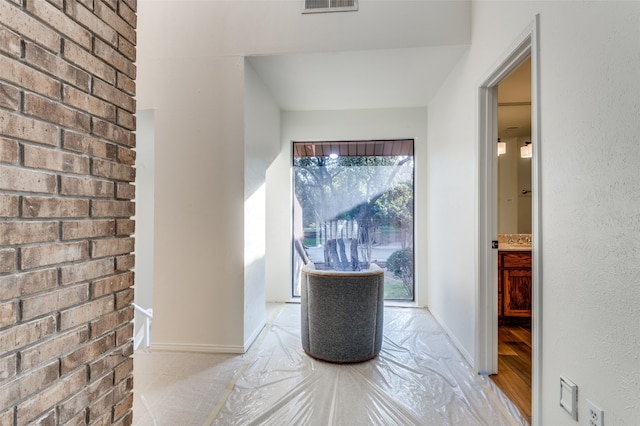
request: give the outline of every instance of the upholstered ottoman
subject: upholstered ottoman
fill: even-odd
[[[358,271],[341,271],[317,270],[310,264],[302,268],[301,297],[301,336],[303,349],[309,355],[317,359],[339,363],[346,363],[366,361],[377,356],[382,346],[384,298],[384,270],[373,264],[370,270]]]

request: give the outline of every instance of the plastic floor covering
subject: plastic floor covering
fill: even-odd
[[[521,425],[526,424],[511,404],[499,391],[471,369],[427,310],[422,309],[386,307],[383,346],[378,358],[360,364],[334,364],[316,360],[303,353],[300,341],[300,305],[286,304],[279,309],[250,350],[205,424],[220,425],[386,425],[443,425]]]

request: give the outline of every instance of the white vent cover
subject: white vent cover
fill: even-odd
[[[337,12],[340,11],[354,11],[358,10],[357,0],[304,0],[304,6],[303,13]]]

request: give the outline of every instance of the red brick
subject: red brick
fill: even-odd
[[[0,358],[0,382],[4,381],[15,376],[17,372],[17,355],[14,353]],[[0,420],[0,422],[3,426],[6,423],[4,423]]]
[[[96,97],[67,85],[64,85],[63,90],[63,100],[68,104],[79,109],[110,121],[115,121],[116,115],[116,107]],[[97,82],[101,80],[94,80]]]
[[[134,44],[136,44],[135,19],[135,12],[132,16],[133,22],[127,22],[111,9],[107,7],[100,1],[96,1],[94,7],[95,13],[106,23],[117,31],[120,35],[125,37],[129,41]]]
[[[91,241],[91,254],[93,258],[119,255],[133,253],[135,245],[134,238],[112,238],[110,239],[103,239]]]
[[[113,386],[113,375],[110,373],[100,378],[86,386],[83,390],[69,399],[58,405],[60,424],[65,423],[79,412],[85,414],[85,408],[89,406],[91,402],[96,400],[102,395],[111,390]]]
[[[65,287],[54,291],[22,299],[21,306],[22,321],[27,320],[47,314],[53,313],[59,310],[73,306],[87,301],[89,297],[88,292],[89,288],[88,284],[75,285],[77,286]]]
[[[63,57],[83,69],[105,81],[111,83],[115,83],[116,79],[116,73],[115,69],[108,65],[99,58],[94,56],[87,50],[68,40],[64,40],[63,44],[64,48],[63,53]]]
[[[118,346],[122,345],[127,342],[131,341],[133,337],[134,323],[130,322],[115,330],[115,345]]]
[[[40,426],[55,426],[57,425],[56,418],[56,412],[55,408],[54,408],[39,417],[30,423],[32,424]]]
[[[117,109],[117,119],[116,121],[117,125],[124,128],[132,131],[136,129],[136,116],[122,109]]]
[[[61,176],[60,181],[60,194],[63,195],[84,196],[91,197],[106,197],[110,198],[114,196],[114,183],[110,181],[95,179],[87,177],[81,177]]]
[[[15,249],[0,249],[0,273],[11,272],[15,270],[15,257],[16,253]]]
[[[15,276],[17,285],[19,290],[19,295],[23,296],[32,294],[51,289],[56,287],[58,283],[58,276],[57,269],[53,268],[31,272],[23,273]]]
[[[18,58],[21,54],[21,50],[20,37],[16,34],[3,27],[0,27],[0,51],[5,53],[10,56]]]
[[[87,154],[88,155],[108,159],[115,159],[117,150],[115,146],[90,136],[72,132],[65,130],[63,134],[63,148]]]
[[[23,169],[11,166],[6,166],[0,165],[0,189],[15,191],[50,193],[54,193],[56,188],[56,175],[34,170]]]
[[[0,425],[13,425],[15,408],[14,410],[13,406],[12,408],[5,410],[7,411],[0,412]]]
[[[117,256],[116,259],[116,271],[125,271],[133,269],[135,266],[135,256],[133,255],[126,255],[124,256]]]
[[[74,264],[66,266],[62,266],[60,269],[61,285],[67,285],[106,276],[114,273],[114,262],[112,258],[106,258],[97,260]]]
[[[115,220],[81,220],[79,221],[66,221],[62,223],[62,239],[67,240],[113,236],[115,233]]]
[[[121,164],[109,161],[99,160],[97,159],[93,161],[93,175],[121,181],[133,182],[135,179],[135,169],[129,165]]]
[[[3,69],[3,79],[29,90],[39,93],[52,98],[60,99],[60,83],[52,78],[32,68],[27,66],[22,63],[0,55],[0,69]],[[5,2],[0,3],[4,4]]]
[[[116,419],[112,424],[112,426],[131,426],[133,423],[133,412],[129,411],[120,419]]]
[[[17,141],[1,138],[0,139],[0,162],[9,163],[14,163],[14,164],[18,162],[18,145]]]
[[[25,93],[24,98],[24,103],[23,107],[25,114],[32,115],[53,123],[72,128],[88,132],[90,128],[91,123],[89,115],[65,106],[63,104],[29,93]]]
[[[24,347],[56,332],[56,322],[54,316],[50,316],[29,322],[20,324],[0,332],[0,346],[4,351],[8,353],[20,348]],[[5,401],[1,396],[0,401]]]
[[[65,310],[60,313],[60,329],[65,330],[74,327],[78,325],[87,323],[100,317],[114,310],[114,297],[104,297],[99,299],[91,301],[85,304]]]
[[[67,353],[71,349],[87,341],[89,336],[89,332],[87,324],[77,328],[55,336],[36,345],[24,350],[20,353],[21,367],[24,371],[30,369],[42,363],[52,359],[56,359],[61,355]]]
[[[19,106],[20,96],[20,91],[14,87],[8,85],[0,82],[0,107],[2,107],[13,110],[17,110]]]
[[[0,387],[0,401],[4,402],[3,406],[9,406],[14,404],[29,395],[48,385],[58,378],[58,362],[56,360],[44,366],[19,377],[18,379]]]
[[[135,203],[131,201],[97,200],[91,200],[91,217],[131,217],[135,215]]]
[[[123,37],[118,37],[118,43],[117,50],[122,54],[128,59],[134,62],[136,61],[136,50],[135,45],[127,40]],[[134,92],[129,94],[134,94]]]
[[[26,218],[80,217],[86,217],[89,213],[89,201],[80,199],[64,198],[25,197],[22,197],[22,215]]]
[[[91,323],[91,338],[95,339],[96,338],[110,332],[119,327],[129,322],[133,321],[133,307],[131,304],[129,307],[116,311],[101,318]],[[114,334],[110,335],[114,337]]]
[[[52,54],[38,46],[30,43],[25,44],[25,58],[28,63],[38,69],[55,75],[62,80],[80,88],[88,92],[90,87],[90,76],[87,72],[73,66],[56,55]]]
[[[95,79],[93,85],[92,94],[97,97],[111,103],[132,113],[135,113],[135,101],[133,97],[113,86],[101,81],[102,80]]]
[[[98,280],[94,281],[92,285],[92,297],[97,298],[102,296],[129,288],[134,284],[134,272],[127,272],[122,274],[121,274]]]
[[[0,217],[17,217],[19,213],[19,197],[16,195],[4,194],[0,194]]]
[[[116,219],[116,235],[121,236],[129,235],[134,234],[135,230],[135,220],[129,219]]]
[[[113,426],[112,422],[111,421],[111,412],[105,412],[102,416],[94,420],[93,421],[93,417],[89,416],[90,421],[92,421],[91,425],[94,426]]]
[[[117,161],[122,164],[135,165],[136,157],[136,151],[132,149],[124,147],[119,146],[117,149]]]
[[[21,269],[29,269],[38,267],[87,259],[89,251],[88,242],[73,242],[69,243],[65,243],[45,245],[22,248],[20,249],[21,265]]]
[[[53,406],[59,401],[63,400],[80,390],[86,383],[86,374],[85,370],[81,369],[57,381],[52,385],[23,402],[17,406],[17,416],[18,424],[24,424],[32,420]]]
[[[102,354],[108,351],[114,347],[114,334],[109,334],[97,340],[87,343],[61,358],[61,362],[60,366],[62,375],[66,374],[74,370],[78,367],[91,361],[97,358]]]
[[[69,417],[63,417],[63,414],[61,414],[61,409],[59,404],[58,409],[58,424],[63,424],[66,426],[86,426],[86,410],[82,409],[80,411]]]
[[[88,174],[90,167],[90,161],[88,157],[43,147],[26,145],[24,148],[23,161],[25,167],[44,169],[79,174]]]
[[[137,19],[136,12],[126,1],[118,0],[118,13],[131,27],[136,28],[137,26]],[[136,58],[131,58],[134,59]]]
[[[91,401],[91,405],[89,407],[89,423],[97,422],[100,425],[103,421],[105,425],[111,425],[111,410],[113,406],[114,402],[113,397],[113,390],[111,390],[99,398],[93,401]]]
[[[14,137],[19,139],[31,141],[53,146],[57,146],[60,140],[60,136],[59,128],[52,124],[43,122],[35,119],[14,114],[0,109],[0,126],[3,136]],[[2,56],[0,56],[0,68],[2,68]]]
[[[91,29],[94,34],[107,41],[112,45],[116,45],[117,41],[117,35],[116,31],[83,5],[75,0],[67,0],[66,5],[65,12],[75,20],[78,22]]]
[[[133,358],[128,358],[114,369],[114,383],[118,383],[123,380],[130,376],[133,372],[134,363],[133,362]]]
[[[13,222],[0,222],[0,245],[15,245],[39,242],[51,242],[57,240],[58,236],[58,227],[57,222],[47,221],[49,222],[21,221]]]
[[[133,388],[133,375],[130,375],[119,381],[114,384],[114,401],[121,401],[128,396]]]
[[[126,183],[116,183],[116,198],[123,200],[134,200],[136,193],[136,186]]]
[[[113,417],[114,419],[118,419],[128,413],[133,407],[133,394],[129,394],[128,396],[114,406],[114,410]]]
[[[137,0],[123,0],[123,2],[129,6],[133,11],[137,11]]]
[[[108,44],[96,40],[94,48],[94,52],[96,56],[104,60],[105,62],[126,75],[130,78],[135,80],[136,72],[136,68],[132,61],[120,53]]]
[[[0,303],[0,328],[3,328],[12,325],[16,323],[17,302],[12,301],[10,302]]]
[[[117,4],[118,0],[102,0],[105,4],[113,10],[115,11],[117,8]],[[101,0],[97,0],[95,1],[99,1]]]
[[[50,26],[75,42],[87,49],[91,49],[91,43],[92,37],[90,32],[66,16],[65,13],[57,9],[45,0],[26,0],[26,9],[35,16],[41,19]]]
[[[21,11],[18,7],[11,6],[8,2],[0,2],[0,16],[2,16],[2,24],[29,39],[34,40],[39,44],[54,52],[59,52],[60,46],[60,36],[37,20]],[[1,65],[0,69],[4,69]]]
[[[57,286],[57,269],[42,270],[15,275],[5,276],[0,276],[0,300],[7,300],[21,296],[35,293],[49,289]]]
[[[112,370],[123,361],[129,357],[127,356],[123,356],[120,349],[117,349],[107,353],[102,357],[97,359],[93,362],[89,364],[89,375],[91,381],[93,377],[100,377]]]
[[[116,309],[121,309],[130,306],[133,300],[135,294],[132,287],[123,290],[116,293]],[[133,310],[132,313],[133,315]]]
[[[131,147],[135,147],[135,134],[128,130],[115,125],[106,121],[95,118],[93,120],[93,134],[104,138],[119,144]]]

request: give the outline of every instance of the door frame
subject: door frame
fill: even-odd
[[[542,412],[541,406],[542,326],[542,264],[541,260],[542,246],[541,210],[540,137],[540,93],[539,14],[534,20],[523,32],[489,72],[478,88],[479,113],[478,128],[478,243],[476,308],[477,316],[476,355],[476,369],[483,374],[495,374],[498,369],[498,337],[497,284],[498,279],[497,250],[491,248],[491,240],[497,240],[497,108],[497,85],[527,59],[531,57],[531,83],[532,145],[533,149],[532,164],[532,351],[532,425],[539,425]]]

